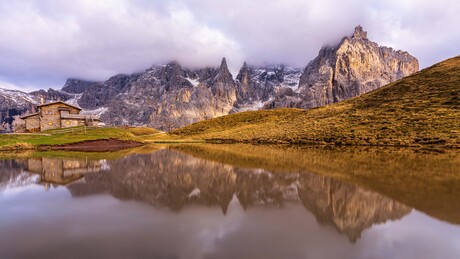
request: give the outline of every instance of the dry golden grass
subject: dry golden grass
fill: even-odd
[[[174,131],[169,135],[158,136],[157,139],[181,139],[204,140],[208,142],[223,143],[241,142],[256,143],[323,144],[348,145],[405,146],[456,148],[460,148],[460,56],[434,65],[415,74],[364,95],[329,106],[307,110],[297,109],[284,109],[253,111],[234,114],[192,124]]]
[[[145,127],[130,127],[125,129],[127,130],[127,131],[136,136],[144,136],[156,134],[160,133],[162,131],[157,130],[153,128]]]

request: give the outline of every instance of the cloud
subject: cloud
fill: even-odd
[[[459,22],[460,3],[455,0],[423,1],[407,0],[372,1],[356,0],[344,1],[322,0],[307,1],[303,0],[280,1],[254,0],[250,1],[178,0],[167,1],[127,0],[99,1],[83,0],[79,1],[61,0],[20,0],[0,2],[0,81],[27,90],[34,88],[60,87],[68,76],[90,80],[103,80],[114,74],[136,72],[155,64],[176,60],[187,67],[218,66],[221,57],[226,56],[233,71],[237,71],[245,59],[252,64],[281,63],[303,67],[316,55],[323,44],[335,44],[345,35],[351,34],[355,25],[360,24],[368,31],[371,39],[394,48],[408,51],[419,59],[423,67],[452,56],[459,54],[460,36],[456,31],[456,26]]]

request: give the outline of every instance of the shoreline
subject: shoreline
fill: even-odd
[[[422,150],[442,153],[450,151],[456,152],[460,152],[460,147],[454,146],[439,146],[433,145],[429,146],[421,145],[403,145],[385,144],[375,145],[369,144],[365,145],[349,144],[343,144],[339,145],[332,143],[291,143],[282,141],[278,142],[241,141],[232,141],[186,140],[164,140],[150,141],[144,143],[133,141],[114,139],[102,139],[98,140],[92,140],[61,145],[44,145],[36,146],[23,143],[18,143],[12,146],[0,147],[0,152],[35,151],[46,151],[50,150],[63,151],[101,152],[109,152],[138,147],[150,144],[213,144],[217,145],[234,144],[248,144],[256,146],[268,146],[277,145],[288,146],[321,147],[329,146],[332,147],[354,147],[358,148],[367,147],[384,147],[403,148],[415,150]]]
[[[86,141],[68,144],[62,145],[40,146],[38,147],[38,151],[54,150],[67,151],[73,151],[94,152],[106,152],[119,151],[119,150],[131,148],[143,146],[144,144],[139,142],[133,141],[113,139],[106,139],[104,140],[96,140]]]

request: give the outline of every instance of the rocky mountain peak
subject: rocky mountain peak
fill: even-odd
[[[243,84],[247,84],[249,82],[250,78],[250,70],[246,62],[245,61],[243,65],[240,69],[238,74],[236,78],[239,82]]]
[[[291,98],[279,98],[272,107],[292,107],[309,108],[327,105],[360,95],[374,90],[418,71],[419,67],[417,59],[405,52],[399,51],[395,51],[391,48],[380,46],[376,43],[368,40],[367,34],[361,26],[357,26],[354,31],[352,37],[345,37],[337,46],[329,47],[323,47],[316,58],[309,63],[305,69],[300,79],[299,86],[299,98],[295,100]]]
[[[97,82],[81,80],[80,79],[68,78],[64,86],[62,87],[62,91],[73,94],[77,94],[82,93],[91,86],[95,84],[97,84]]]
[[[352,36],[352,39],[367,39],[367,32],[363,30],[362,26],[361,25],[357,25],[359,26],[356,26],[354,32]]]
[[[226,59],[224,56],[221,61],[220,69],[227,69],[227,64]]]
[[[162,67],[155,73],[158,80],[159,79],[161,83],[161,84],[165,86],[165,90],[168,91],[171,89],[181,88],[181,87],[185,81],[184,77],[187,77],[187,71],[184,70],[177,61],[172,61]]]
[[[233,83],[233,77],[229,70],[228,71],[227,63],[225,57],[223,57],[221,63],[220,67],[218,71],[218,76],[217,74],[216,80],[217,82],[228,83]]]
[[[248,69],[248,64],[247,66],[246,60],[243,64],[242,69]]]

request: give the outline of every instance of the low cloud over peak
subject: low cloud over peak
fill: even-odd
[[[175,0],[171,1],[122,0],[100,1],[83,0],[79,1],[22,0],[18,1],[1,1],[0,6],[0,81],[2,86],[21,88],[25,90],[62,86],[66,78],[71,77],[92,80],[103,80],[114,74],[136,72],[157,64],[175,60],[188,67],[218,66],[222,56],[226,57],[231,71],[237,71],[246,60],[249,64],[280,63],[302,67],[315,57],[320,47],[325,44],[336,44],[344,35],[351,35],[355,26],[361,24],[367,32],[370,39],[384,45],[405,50],[418,58],[423,67],[460,53],[460,36],[456,31],[456,25],[460,23],[458,16],[460,5],[456,0],[422,1],[409,0],[405,1],[334,1],[330,0],[252,1]]]

